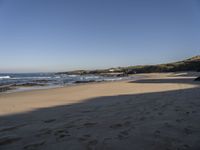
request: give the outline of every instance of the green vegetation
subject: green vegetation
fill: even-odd
[[[196,56],[182,61],[171,63],[155,65],[151,65],[135,66],[123,67],[113,68],[101,70],[80,70],[68,72],[63,72],[58,74],[76,74],[81,75],[90,74],[107,75],[112,74],[116,76],[118,74],[116,73],[126,75],[140,73],[154,73],[169,72],[188,71],[200,71],[200,56]]]
[[[154,65],[138,66],[134,66],[126,67],[125,66],[124,71],[129,74],[138,73],[145,73],[162,72],[169,72],[186,71],[199,71],[200,69],[200,56],[196,56],[189,59],[182,61],[172,63],[164,64]]]

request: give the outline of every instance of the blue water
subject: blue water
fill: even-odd
[[[0,86],[5,85],[18,85],[30,83],[34,83],[36,85],[38,84],[39,87],[40,85],[47,86],[61,86],[71,84],[75,84],[77,80],[78,81],[95,81],[99,82],[104,81],[109,81],[122,80],[127,78],[129,77],[107,77],[92,75],[67,75],[61,74],[63,75],[59,75],[52,73],[27,73],[9,74],[2,74],[1,72],[0,77]]]

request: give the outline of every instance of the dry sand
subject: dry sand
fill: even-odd
[[[146,79],[135,81],[126,81],[103,83],[95,83],[61,88],[23,92],[7,94],[0,94],[0,150],[79,150],[181,150],[189,149],[196,150],[200,150],[200,84],[189,77],[175,77],[170,74],[150,74]]]

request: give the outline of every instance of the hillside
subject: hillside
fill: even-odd
[[[144,73],[161,72],[169,72],[186,71],[200,71],[200,56],[196,56],[185,60],[171,63],[164,64],[152,65],[136,66],[125,67],[124,66],[123,71],[129,74],[136,73]]]
[[[61,72],[57,74],[73,74],[80,75],[91,74],[106,75],[110,75],[119,76],[132,74],[141,73],[145,73],[164,72],[169,72],[188,71],[200,71],[200,54],[199,56],[195,56],[191,58],[181,61],[171,63],[154,65],[143,65],[135,66],[123,67],[113,68],[101,70],[79,70],[67,72]]]

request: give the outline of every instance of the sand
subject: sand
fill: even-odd
[[[194,77],[182,76],[178,76],[174,77],[174,74],[150,74],[146,75],[141,75],[147,78],[137,81],[124,81],[101,83],[92,83],[75,86],[51,89],[30,91],[6,94],[0,94],[0,150],[30,150],[34,149],[41,150],[134,150],[169,150],[200,149],[200,82],[193,82]]]

